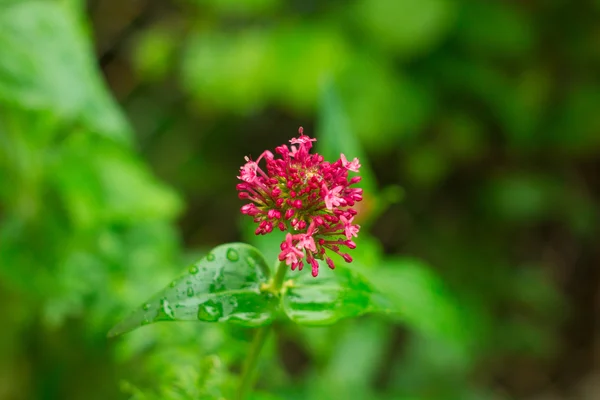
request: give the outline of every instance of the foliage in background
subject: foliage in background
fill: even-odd
[[[0,4],[0,183],[0,296],[6,323],[1,333],[0,398],[116,398],[115,383],[100,385],[91,391],[89,385],[99,374],[107,383],[116,378],[111,365],[113,358],[105,341],[106,329],[113,323],[116,313],[136,289],[154,285],[179,257],[178,236],[171,222],[181,210],[182,200],[169,188],[158,182],[133,148],[131,129],[103,83],[80,15],[64,3],[33,1]]]
[[[375,194],[364,202],[368,230],[355,252],[356,268],[374,279],[405,312],[399,322],[377,316],[343,322],[329,328],[293,328],[281,323],[267,349],[256,399],[480,399],[525,398],[553,386],[569,392],[594,365],[594,309],[590,305],[596,294],[599,183],[597,177],[600,136],[597,28],[598,2],[577,5],[566,0],[518,2],[471,0],[359,0],[332,2],[265,0],[184,0],[143,3],[134,36],[102,67],[128,118],[109,95],[98,70],[89,35],[95,33],[101,61],[109,59],[102,52],[117,15],[135,14],[122,2],[66,1],[0,1],[0,297],[5,326],[0,333],[0,398],[13,399],[167,399],[218,398],[231,386],[253,332],[234,326],[166,324],[145,327],[116,342],[104,339],[115,320],[213,245],[245,238],[273,260],[279,241],[252,237],[250,227],[238,220],[234,178],[241,159],[286,140],[299,124],[319,138],[318,150],[328,156],[347,151],[371,166],[363,187]],[[182,256],[180,235],[188,248]],[[178,192],[158,182],[154,173]]]

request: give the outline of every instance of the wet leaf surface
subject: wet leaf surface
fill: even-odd
[[[314,278],[308,273],[299,272],[293,280],[293,285],[287,289],[282,299],[284,311],[291,320],[301,325],[329,325],[345,318],[355,317],[372,312],[394,313],[393,308],[384,296],[373,288],[367,280],[355,271],[344,267],[336,267],[333,271],[325,266],[320,268],[318,277]]]
[[[168,286],[145,302],[109,332],[109,336],[116,336],[132,330],[140,326],[162,321],[193,321],[216,322],[232,322],[252,327],[268,324],[274,317],[280,300],[270,292],[261,292],[260,288],[262,284],[267,283],[269,271],[264,259],[258,250],[251,246],[240,243],[233,243],[219,246],[215,248],[199,261],[189,267],[185,274],[171,282]]]

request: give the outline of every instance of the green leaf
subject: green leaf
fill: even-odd
[[[355,3],[356,8],[353,15],[357,16],[356,22],[363,28],[365,34],[375,45],[379,44],[384,48],[394,51],[403,58],[407,59],[430,52],[440,43],[449,32],[453,26],[457,6],[456,2],[445,0],[422,0],[417,2],[410,0],[360,0]]]
[[[317,136],[318,140],[317,144],[319,152],[327,159],[332,161],[338,158],[342,152],[350,159],[358,157],[361,164],[360,175],[362,179],[358,185],[364,190],[365,197],[360,206],[364,212],[361,216],[361,225],[368,225],[381,213],[387,209],[389,205],[400,201],[403,195],[402,189],[398,186],[388,186],[376,196],[377,184],[374,172],[370,166],[361,142],[356,135],[355,127],[350,120],[350,116],[343,103],[333,79],[325,80],[322,85],[320,111]]]
[[[120,335],[143,325],[161,321],[184,321],[233,322],[245,326],[259,326],[268,324],[274,317],[280,300],[270,292],[261,292],[261,285],[268,282],[269,270],[264,259],[258,250],[251,246],[241,243],[223,244],[215,248],[199,261],[189,267],[187,273],[175,280],[163,290],[152,297],[111,330],[108,337]]]
[[[145,32],[134,51],[133,60],[136,69],[142,77],[148,80],[153,81],[161,79],[166,75],[173,63],[173,59],[177,38],[169,31],[162,29],[155,29]]]
[[[334,84],[330,78],[324,82],[322,86],[319,122],[317,139],[318,138],[317,146],[320,153],[327,159],[333,161],[340,157],[340,153],[343,153],[350,159],[358,157],[361,163],[360,174],[362,178],[360,185],[366,192],[374,193],[376,186],[375,174],[368,164],[368,160],[363,149],[352,128],[349,118]]]
[[[148,169],[138,157],[129,153],[121,147],[107,141],[90,140],[86,137],[71,137],[63,143],[62,147],[48,167],[48,175],[66,205],[65,207],[76,227],[87,228],[110,221],[133,224],[144,221],[174,218],[178,214],[182,207],[180,198],[172,190],[155,179]]]
[[[6,56],[0,57],[0,103],[15,105],[23,109],[34,111],[50,110],[67,124],[81,124],[93,132],[123,142],[130,143],[130,129],[123,116],[109,95],[99,76],[93,50],[85,38],[86,33],[79,22],[71,6],[63,5],[56,2],[28,1],[3,5],[0,14],[0,47]]]
[[[448,287],[442,278],[430,267],[419,259],[403,258],[389,258],[382,261],[379,268],[373,270],[370,275],[372,283],[385,294],[398,313],[394,316],[398,317],[398,321],[417,334],[417,340],[427,341],[426,350],[439,345],[440,349],[432,352],[432,356],[440,363],[448,361],[455,369],[464,368],[471,362],[482,333],[483,324],[468,304],[462,303]],[[418,355],[425,357],[430,355]]]
[[[494,2],[466,0],[462,2],[457,20],[455,33],[458,40],[466,45],[470,50],[486,56],[491,55],[502,57],[525,57],[534,50],[536,42],[536,34],[535,23],[530,18],[536,14],[524,13],[522,8],[507,2]]]
[[[105,202],[103,210],[106,218],[115,220],[128,221],[168,218],[173,218],[178,214],[182,207],[181,201],[175,192],[155,178],[144,163],[138,158],[116,149],[107,149],[98,157],[94,157],[93,164],[102,187]]]
[[[199,32],[192,34],[186,44],[181,65],[182,84],[191,96],[202,102],[208,101],[215,109],[246,111],[260,108],[266,99],[267,91],[266,81],[269,76],[266,72],[271,61],[268,57],[269,45],[269,38],[261,31],[248,30],[236,35],[206,34],[206,32]]]
[[[336,332],[336,338],[335,343],[328,343],[331,353],[319,371],[318,378],[312,381],[311,388],[311,395],[306,398],[319,399],[373,399],[377,398],[372,385],[380,371],[381,361],[389,350],[390,343],[392,338],[392,333],[387,322],[381,319],[370,319],[359,321],[355,321]]]
[[[207,6],[214,10],[220,14],[242,16],[250,16],[257,15],[262,16],[271,12],[281,6],[283,2],[280,0],[192,0],[196,3],[200,3],[198,5],[205,8]]]
[[[317,278],[313,278],[309,273],[299,273],[284,293],[282,300],[284,311],[291,320],[302,325],[329,325],[345,318],[355,317],[372,312],[392,313],[394,311],[385,297],[374,289],[369,282],[355,271],[338,265],[332,272],[326,265],[322,264]]]

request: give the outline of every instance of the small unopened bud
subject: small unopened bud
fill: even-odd
[[[280,211],[272,209],[270,210],[269,210],[267,214],[269,218],[274,219],[278,219],[282,216],[281,215]]]
[[[272,232],[273,228],[273,224],[269,221],[267,221],[264,228],[265,234],[268,233]]]
[[[326,257],[326,262],[330,269],[334,269],[335,267],[335,266],[332,259],[328,257]]]

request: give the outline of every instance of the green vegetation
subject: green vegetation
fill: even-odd
[[[332,326],[299,326],[278,318],[261,354],[253,399],[460,400],[530,399],[538,395],[572,396],[595,371],[596,319],[600,257],[598,250],[600,187],[600,93],[598,31],[599,2],[447,0],[356,0],[327,2],[295,0],[181,0],[137,2],[64,0],[0,0],[0,316],[0,399],[151,400],[231,399],[256,329],[235,324],[164,322],[144,326],[122,337],[106,338],[112,327],[219,244],[244,241],[261,250],[269,267],[279,252],[280,235],[254,236],[254,225],[239,213],[235,178],[246,154],[253,157],[292,138],[301,124],[327,159],[343,153],[362,158],[362,229],[348,274],[361,273],[401,312],[397,315],[371,314],[344,320],[344,308]],[[293,296],[285,303],[287,316],[300,323],[303,317]],[[323,279],[364,287],[352,277],[323,273]],[[309,271],[287,277],[307,281],[299,290],[312,291]]]

